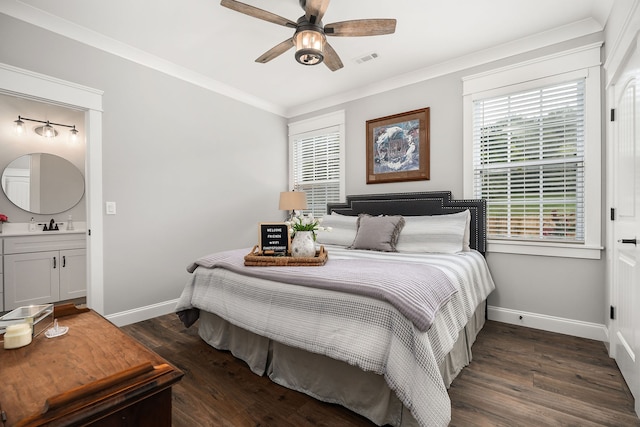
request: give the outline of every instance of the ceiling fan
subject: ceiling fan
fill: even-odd
[[[234,0],[221,0],[221,5],[228,8],[247,15],[280,25],[295,29],[294,36],[278,44],[257,58],[256,62],[265,63],[277,57],[295,46],[296,50],[295,57],[298,62],[304,65],[316,65],[322,62],[332,71],[336,71],[344,66],[337,53],[326,40],[326,36],[367,36],[391,34],[395,32],[396,19],[366,19],[345,21],[328,24],[323,26],[322,19],[327,9],[330,0],[298,0],[305,13],[296,22],[256,7]]]

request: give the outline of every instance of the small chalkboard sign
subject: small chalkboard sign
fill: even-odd
[[[259,248],[262,253],[266,255],[278,255],[285,256],[289,254],[290,243],[289,228],[286,223],[259,223]]]

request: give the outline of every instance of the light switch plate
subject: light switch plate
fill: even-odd
[[[106,214],[109,215],[115,215],[116,213],[116,202],[107,202],[105,203],[106,207]]]

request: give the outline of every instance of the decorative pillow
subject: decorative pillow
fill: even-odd
[[[317,231],[316,243],[330,245],[337,245],[347,247],[351,246],[356,236],[357,230],[357,226],[358,216],[349,216],[333,213],[330,215],[324,215],[322,222],[322,227],[331,227],[332,231]]]
[[[465,211],[453,214],[424,216],[405,217],[405,225],[399,237],[397,244],[397,252],[404,252],[454,253],[464,251],[465,247],[469,248],[469,232],[470,214],[469,209]]]
[[[356,237],[350,249],[362,249],[392,252],[396,252],[396,244],[401,231],[405,223],[403,216],[378,216],[374,217],[366,214],[361,214],[358,218],[358,227]]]
[[[467,212],[466,219],[465,230],[463,240],[463,251],[467,252],[471,251],[470,244],[470,232],[471,214],[469,210],[464,211]]]

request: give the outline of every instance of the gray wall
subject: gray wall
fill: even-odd
[[[462,77],[498,67],[526,60],[603,39],[601,33],[504,60],[453,73],[337,106],[346,111],[346,162],[347,166],[346,187],[347,194],[451,190],[455,198],[463,198],[463,130]],[[489,253],[486,257],[498,289],[488,298],[490,306],[600,324],[605,324],[605,256],[598,260],[589,260],[493,253]],[[418,181],[402,183],[366,184],[366,121],[371,119],[430,106],[431,177],[429,181]],[[293,118],[294,121],[333,110],[333,108]]]
[[[0,61],[23,68],[104,90],[103,145],[104,199],[118,202],[118,216],[105,216],[105,312],[109,314],[176,298],[186,280],[185,265],[195,257],[217,250],[252,245],[255,240],[255,224],[260,221],[278,219],[277,194],[286,187],[286,120],[245,105],[7,17],[0,14],[0,36],[5,40],[21,40],[20,44],[3,43],[0,47]],[[346,194],[435,190],[450,189],[456,197],[462,197],[462,76],[520,61],[595,40],[596,36],[443,76],[292,119],[293,121],[338,109],[346,109]],[[490,253],[487,258],[498,288],[489,299],[490,305],[600,324],[605,322],[605,258],[596,261]],[[431,107],[431,180],[418,182],[366,185],[365,121],[371,119],[423,107]],[[284,171],[266,179],[259,165],[268,161],[271,170]]]
[[[253,246],[257,242],[257,222],[280,220],[284,214],[278,210],[279,192],[287,189],[287,128],[285,119],[219,95],[166,75],[0,14],[0,39],[20,42],[0,44],[0,62],[103,90],[103,200],[117,202],[117,216],[104,216],[104,308],[107,315],[167,301],[178,297],[188,277],[185,268],[195,258],[218,250]],[[269,174],[265,175],[264,165],[268,165]]]

